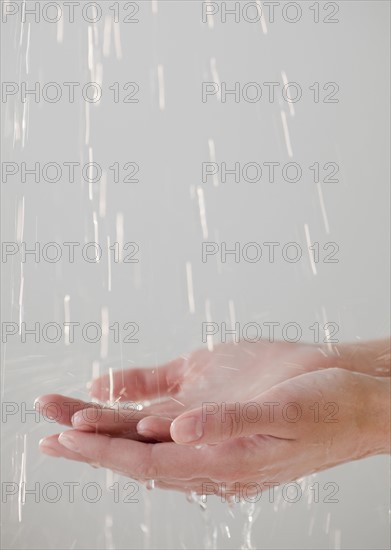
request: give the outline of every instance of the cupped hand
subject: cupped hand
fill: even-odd
[[[263,392],[280,382],[304,373],[330,367],[335,358],[324,347],[302,344],[263,341],[254,343],[243,341],[237,344],[232,343],[217,345],[213,351],[200,349],[155,368],[138,368],[114,372],[111,376],[105,375],[93,381],[90,389],[92,397],[104,402],[104,406],[57,395],[44,395],[37,399],[36,406],[47,417],[52,410],[52,415],[58,422],[81,430],[145,440],[171,441],[170,427],[173,420],[180,415],[207,402],[214,403],[225,401],[245,402],[254,399]],[[108,403],[111,398],[115,403]]]
[[[386,381],[370,376],[336,368],[308,372],[286,379],[247,399],[236,401],[238,393],[233,391],[233,400],[214,400],[214,405],[202,406],[185,413],[172,424],[171,433],[176,440],[176,431],[180,432],[180,422],[192,418],[192,424],[187,422],[183,432],[189,436],[196,433],[197,441],[187,436],[187,444],[168,442],[152,444],[77,430],[65,431],[56,441],[51,454],[108,468],[139,481],[154,480],[159,487],[203,494],[224,494],[229,492],[241,495],[245,489],[247,494],[267,487],[271,483],[283,483],[341,463],[386,451],[381,426],[379,396],[387,396]],[[191,430],[198,422],[198,431]]]

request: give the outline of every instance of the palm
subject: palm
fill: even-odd
[[[325,368],[331,360],[316,346],[299,344],[259,342],[253,343],[243,341],[238,344],[222,344],[209,351],[205,349],[196,350],[183,360],[178,369],[176,377],[166,391],[160,391],[153,403],[145,407],[144,412],[152,414],[165,414],[175,416],[206,402],[214,402],[233,401],[242,402],[254,400],[262,393],[278,383],[305,373]],[[126,388],[126,394],[132,398],[132,388]]]
[[[263,393],[261,407],[270,402],[279,404],[272,419],[267,415],[261,415],[255,425],[241,416],[233,433],[229,433],[230,423],[225,424],[217,415],[208,417],[204,426],[210,438],[201,442],[210,442],[211,432],[214,444],[181,445],[171,442],[152,444],[138,442],[125,437],[110,437],[106,434],[86,433],[79,430],[71,430],[65,433],[67,437],[71,436],[74,446],[55,436],[49,436],[45,441],[44,451],[52,455],[102,466],[140,481],[155,480],[158,487],[202,494],[224,494],[227,490],[243,497],[266,489],[272,483],[277,485],[344,462],[380,452],[377,443],[367,435],[371,433],[366,406],[362,405],[368,392],[372,395],[378,395],[378,380],[364,375],[337,368],[315,370],[311,367],[308,372],[282,381]],[[291,421],[289,415],[282,413],[293,404],[301,412],[297,420]],[[211,424],[220,429],[210,431]]]
[[[55,404],[55,411],[62,410],[61,414],[57,421],[61,424],[132,439],[150,440],[156,439],[160,441],[170,440],[170,422],[183,413],[207,403],[232,402],[246,402],[255,400],[261,394],[270,388],[286,380],[331,366],[333,360],[322,348],[312,345],[281,342],[260,342],[254,343],[243,341],[237,344],[231,343],[217,345],[213,351],[200,349],[154,369],[138,368],[115,372],[113,376],[104,375],[93,382],[91,392],[94,397],[110,403],[112,399],[121,404],[120,417],[110,407],[103,410],[97,421],[82,412],[92,404],[59,395],[50,394],[40,398],[40,409],[49,403]],[[166,421],[152,422],[153,433],[142,437],[137,431],[137,424],[143,417],[164,417]],[[134,403],[143,404],[143,411],[135,410]]]

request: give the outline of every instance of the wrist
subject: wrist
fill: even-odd
[[[333,347],[333,354],[329,358],[331,366],[376,377],[391,377],[390,347],[390,339],[384,339],[365,342],[353,343],[345,343],[339,344]],[[328,351],[326,346],[325,352]]]
[[[390,441],[391,435],[390,431],[391,415],[390,397],[391,383],[391,378],[377,377],[367,377],[370,379],[368,385],[368,398],[367,402],[368,406],[367,412],[368,428],[368,438],[370,449],[370,455],[385,454],[390,454]]]

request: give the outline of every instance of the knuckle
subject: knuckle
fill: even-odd
[[[225,430],[223,426],[223,431],[225,434],[225,439],[229,439],[234,438],[240,436],[243,431],[243,423],[241,418],[237,418],[237,415],[231,414],[226,415],[226,423]]]

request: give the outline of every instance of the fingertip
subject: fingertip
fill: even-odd
[[[48,436],[50,437],[45,437],[40,440],[39,443],[39,448],[41,452],[47,455],[57,458],[61,456],[56,450],[57,442],[58,439],[57,436]]]
[[[51,440],[52,436],[50,437],[44,437],[39,440],[39,447],[42,448],[51,446]]]
[[[153,431],[146,428],[147,429],[137,429],[137,433],[144,438],[150,440],[156,440],[156,435]]]
[[[63,446],[69,450],[75,453],[79,453],[79,448],[78,443],[75,439],[74,434],[75,433],[70,430],[70,431],[63,432],[59,435],[58,442]]]
[[[77,411],[79,412],[74,413],[71,418],[71,423],[73,427],[77,427],[81,424],[84,423],[83,416],[78,413],[82,411]]]
[[[55,405],[62,396],[58,394],[43,394],[39,396],[34,400],[34,409],[40,412],[46,408],[47,408],[54,403]]]
[[[156,431],[154,423],[154,418],[152,417],[146,417],[148,418],[144,418],[137,423],[136,428],[137,433],[145,437],[153,437],[156,435]]]
[[[75,413],[71,418],[71,422],[73,427],[79,430],[84,431],[95,431],[95,427],[87,422],[85,417],[84,410],[80,410]]]
[[[144,418],[138,422],[136,426],[136,429],[138,433],[142,434],[150,431],[150,425],[149,418]]]
[[[136,429],[138,434],[146,438],[153,439],[157,441],[172,441],[170,433],[170,427],[172,423],[172,419],[164,417],[151,416],[141,419],[137,424]]]
[[[191,415],[193,416],[179,417],[172,422],[170,429],[170,433],[172,438],[176,443],[181,444],[191,444],[200,442],[201,438],[203,437],[204,433],[202,422],[198,415]]]

